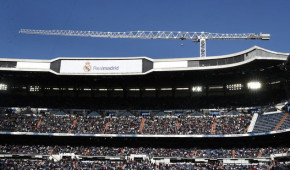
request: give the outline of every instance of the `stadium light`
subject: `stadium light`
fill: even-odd
[[[189,90],[189,88],[185,88],[181,87],[180,88],[176,88],[176,90]]]
[[[252,89],[253,90],[262,88],[261,87],[261,83],[259,82],[249,82],[247,85],[248,89]]]
[[[162,91],[168,91],[172,90],[172,88],[161,88]]]
[[[241,85],[243,84],[238,83],[240,84],[232,84],[226,85],[226,88],[231,91],[240,90],[241,90],[243,86]]]
[[[270,84],[278,84],[282,82],[280,81],[273,81],[275,82],[270,82]]]
[[[38,86],[30,86],[29,89],[30,92],[38,92],[40,89],[40,87]]]
[[[140,89],[138,88],[133,88],[129,89],[129,91],[140,91]]]
[[[145,88],[145,91],[155,91],[157,89],[153,88]]]
[[[223,89],[223,86],[210,86],[209,88],[210,90],[219,89]]]
[[[6,91],[7,89],[7,84],[5,84],[1,83],[0,86],[0,90],[2,91]]]
[[[202,86],[193,86],[192,88],[192,92],[202,92]]]

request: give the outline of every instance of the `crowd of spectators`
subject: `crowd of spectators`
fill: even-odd
[[[247,115],[237,116],[219,116],[215,117],[211,116],[201,116],[199,117],[183,116],[125,116],[109,118],[111,117],[91,117],[75,115],[56,116],[52,114],[46,115],[22,115],[20,114],[8,115],[0,114],[0,131],[21,132],[57,133],[71,133],[94,134],[99,134],[103,133],[110,134],[176,134],[180,135],[205,134],[241,134],[246,133],[246,130],[249,125],[252,117]],[[143,119],[143,127],[140,128]]]
[[[178,130],[178,134],[211,134],[211,130],[213,124],[216,120],[217,119],[210,116],[206,116],[208,117],[184,117],[184,118],[180,120],[180,127]],[[240,119],[237,117],[233,117],[233,119]],[[229,126],[231,126],[230,124]]]
[[[183,118],[179,117],[180,118],[174,117],[161,117],[163,116],[156,117],[152,117],[148,116],[150,117],[146,117],[146,119],[142,132],[144,134],[176,134],[177,124],[176,126],[177,121],[181,120]]]
[[[94,134],[100,134],[104,132],[105,127],[106,123],[110,121],[110,118],[96,117],[87,117],[79,116],[76,118],[74,118],[74,120],[68,123],[72,123],[72,129],[71,133],[75,133]],[[74,126],[74,121],[76,122]],[[68,131],[69,132],[70,132],[69,128]]]
[[[237,118],[235,119],[231,117],[221,117],[217,119],[216,118],[216,123],[215,134],[241,134],[246,133],[247,124],[248,125],[249,125],[251,120],[249,116],[239,116],[239,118],[235,117]]]
[[[131,116],[120,116],[122,117],[118,117],[112,118],[108,127],[108,129],[106,129],[106,133],[109,134],[137,134],[141,132],[139,130],[142,118],[143,117]]]
[[[243,169],[273,169],[286,170],[290,168],[290,163],[262,164],[247,165],[233,164],[223,164],[223,162],[195,163],[186,163],[164,164],[160,163],[160,164],[151,163],[149,160],[137,162],[138,161],[128,161],[130,162],[122,161],[83,161],[79,160],[63,159],[59,161],[49,160],[24,159],[0,159],[0,169],[6,170],[7,169],[25,169],[23,170],[30,169],[54,169],[58,170],[65,169],[69,170],[72,169],[99,169],[97,170],[106,169],[122,169],[126,170],[133,169],[139,169],[152,170],[150,169],[160,170],[171,169],[182,170],[186,169],[191,170],[206,170],[215,169],[219,170],[226,169],[224,170]]]
[[[41,121],[39,127],[37,124],[39,123],[36,123],[34,131],[39,132],[56,133],[68,133],[73,128],[73,124],[74,118],[70,116],[61,117],[61,118],[58,116],[54,116],[50,115],[45,117],[40,117],[38,121]]]
[[[188,148],[155,148],[147,147],[149,148],[140,147],[136,148],[126,147],[79,146],[55,146],[33,145],[0,145],[0,155],[6,155],[10,154],[14,155],[18,154],[24,156],[25,158],[20,157],[15,159],[17,157],[6,158],[2,157],[0,160],[0,169],[109,169],[113,168],[118,169],[267,169],[271,168],[278,169],[288,169],[290,165],[276,162],[274,166],[269,163],[265,164],[245,165],[225,164],[221,161],[216,162],[200,163],[193,162],[189,163],[172,163],[168,164],[158,163],[156,164],[150,159],[164,157],[183,158],[208,158],[212,159],[223,158],[247,158],[270,157],[270,154],[285,153],[289,152],[290,148],[285,147],[271,148],[273,147],[263,148],[244,148],[222,149],[224,148],[214,149]],[[64,157],[57,161],[53,159],[49,159],[49,155],[62,154],[63,153],[73,153],[82,157],[89,156],[98,156],[102,157],[107,156],[122,156],[123,160],[92,160],[88,161],[80,159],[71,160],[71,157]],[[147,155],[150,158],[138,161],[129,159],[125,159],[127,155],[129,158],[131,154]],[[25,155],[41,155],[44,156],[38,159],[25,157]]]
[[[27,170],[34,169],[53,169],[60,170],[65,169],[69,170],[74,169],[113,169],[128,169],[126,164],[122,162],[110,161],[92,161],[88,162],[84,161],[67,159],[63,159],[59,161],[50,160],[46,160],[16,159],[0,159],[0,169],[6,170],[7,169],[25,169],[23,170],[29,169]]]
[[[156,157],[172,157],[195,158],[247,158],[268,157],[272,154],[285,153],[289,152],[289,148],[285,147],[280,147],[274,148],[270,147],[266,148],[240,148],[226,149],[222,148],[214,149],[188,148],[163,148],[141,147],[136,148],[128,147],[119,147],[87,146],[55,146],[33,145],[0,145],[0,154],[36,154],[45,155],[67,153],[73,153],[77,155],[88,156],[128,156],[132,154],[138,154],[147,155],[151,158]]]
[[[1,114],[0,117],[0,127],[1,131],[10,131],[15,132],[13,131],[26,132],[33,132],[37,123],[37,117],[23,115],[17,114],[9,115]]]

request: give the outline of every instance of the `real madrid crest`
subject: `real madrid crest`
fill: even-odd
[[[91,67],[92,68],[90,64],[90,62],[86,62],[84,67],[83,68],[84,71],[87,72],[91,71]]]

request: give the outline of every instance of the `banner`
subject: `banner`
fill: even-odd
[[[61,62],[60,73],[67,74],[116,74],[137,73],[142,73],[142,59],[137,59],[135,60],[62,60]]]

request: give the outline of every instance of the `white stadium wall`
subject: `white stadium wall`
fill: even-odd
[[[154,69],[163,69],[168,68],[166,69],[171,68],[184,68],[188,67],[188,61],[174,61],[170,62],[154,62]]]
[[[17,64],[16,68],[21,69],[38,69],[49,70],[50,68],[50,63],[46,63],[34,62],[17,62]]]

